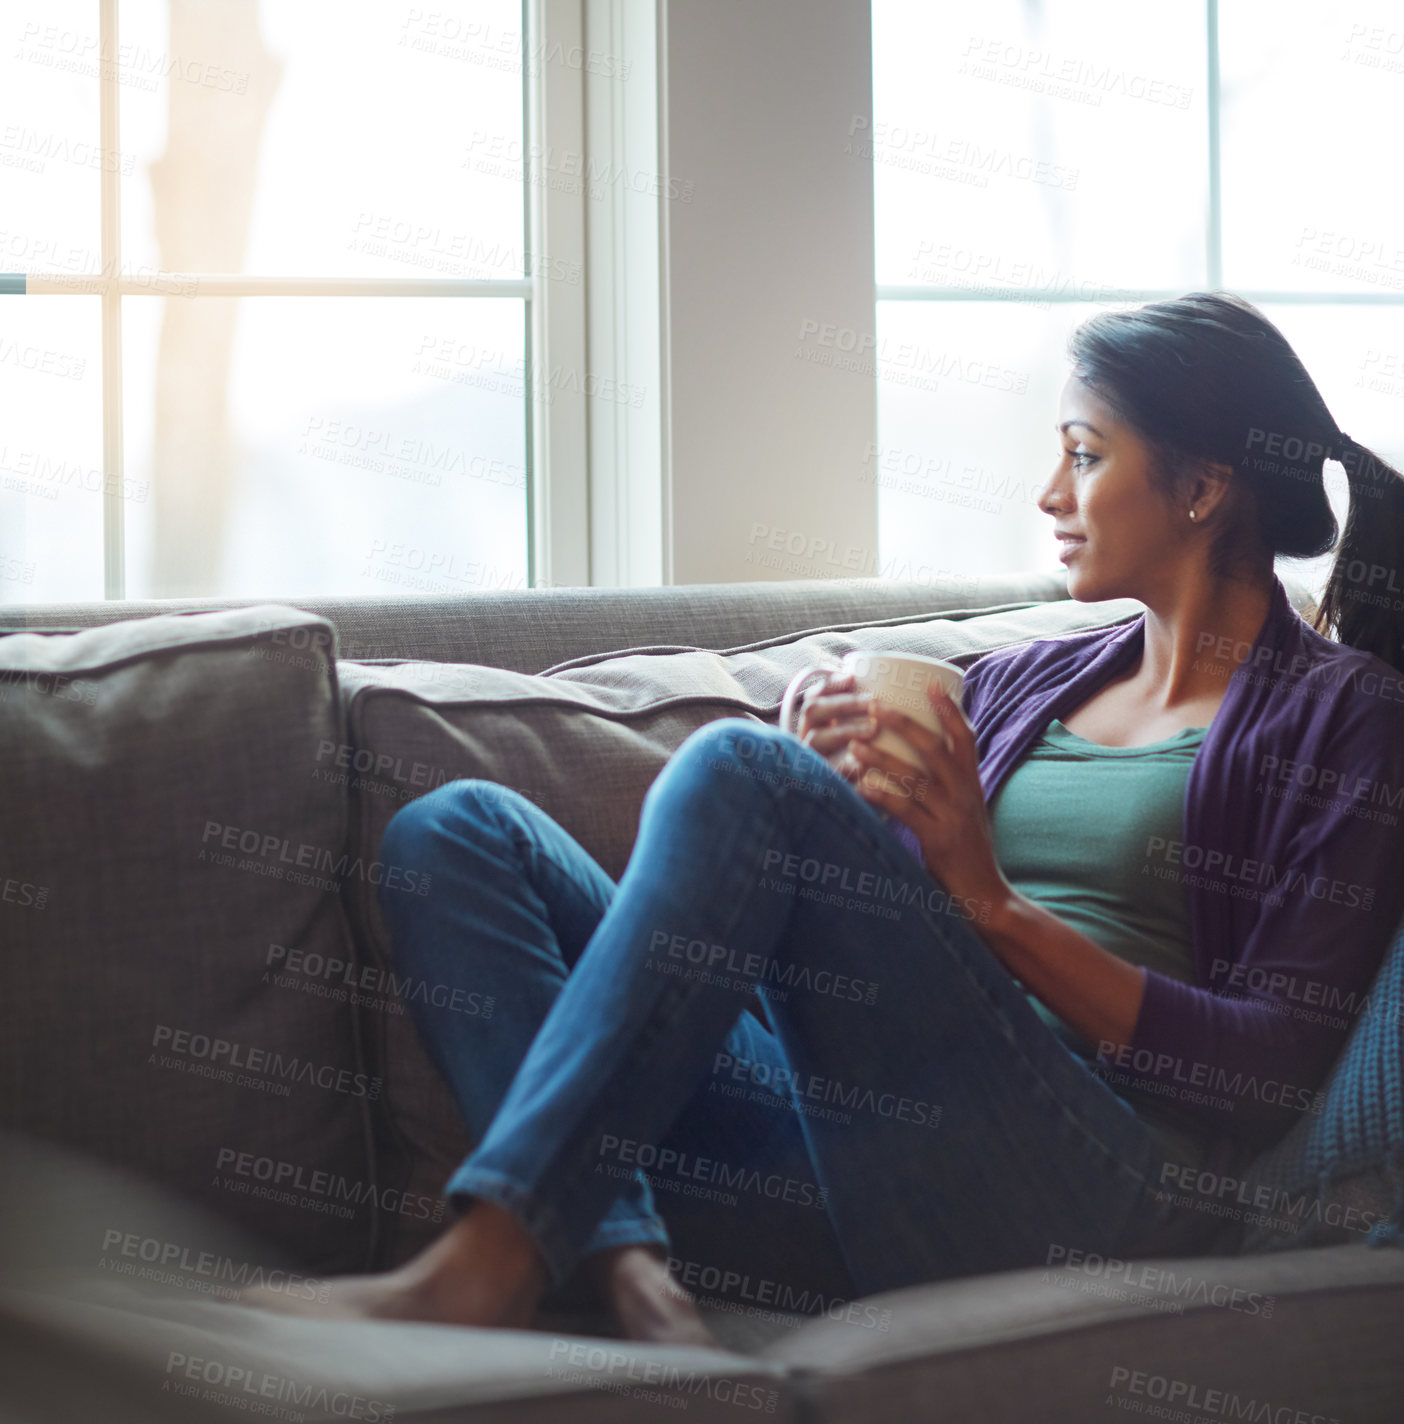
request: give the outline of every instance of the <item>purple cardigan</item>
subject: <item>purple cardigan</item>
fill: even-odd
[[[1278,1137],[1306,1112],[1320,1112],[1318,1088],[1360,1009],[1403,908],[1404,678],[1379,658],[1332,641],[1309,628],[1276,578],[1265,626],[1232,676],[1188,774],[1182,842],[1144,847],[1145,873],[1185,876],[1196,973],[1193,985],[1146,970],[1144,998],[1131,1045],[1101,1047],[1099,1072],[1109,1083],[1148,1086],[1210,1127],[1253,1145]],[[1127,624],[1041,639],[985,654],[967,669],[962,703],[977,735],[981,780],[987,804],[1053,719],[1069,713],[1138,659],[1145,635],[1143,614]],[[1200,646],[1210,648],[1217,634],[1205,633]]]

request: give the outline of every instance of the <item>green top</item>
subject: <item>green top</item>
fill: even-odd
[[[1135,747],[1113,747],[1087,741],[1055,719],[1001,788],[989,807],[994,849],[1005,874],[1017,890],[1119,957],[1178,980],[1193,983],[1194,971],[1186,889],[1179,876],[1162,878],[1155,873],[1164,864],[1143,854],[1151,836],[1182,840],[1184,797],[1189,772],[1207,727],[1189,727],[1166,739]],[[1205,1130],[1163,1099],[1133,1088],[1115,1088],[1155,1133],[1168,1159],[1193,1166],[1202,1159]],[[1095,1059],[1097,1048],[1029,994],[1030,1003],[1074,1053]]]

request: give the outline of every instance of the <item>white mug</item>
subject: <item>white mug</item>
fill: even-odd
[[[936,732],[942,730],[939,715],[928,699],[925,688],[934,683],[943,687],[959,705],[963,682],[963,671],[952,663],[922,655],[851,650],[839,661],[831,660],[805,668],[792,679],[783,696],[779,719],[780,728],[797,735],[796,716],[800,698],[811,680],[833,671],[852,672],[856,681],[854,691],[903,713]],[[882,728],[869,743],[919,768],[923,763],[910,743],[889,728]]]

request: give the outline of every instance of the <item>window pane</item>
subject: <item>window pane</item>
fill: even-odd
[[[0,297],[0,408],[4,414],[0,437],[0,603],[97,599],[103,597],[103,495],[99,299],[80,296]],[[126,487],[130,501],[139,501],[145,494],[134,481]]]
[[[125,152],[106,154],[100,149],[98,128],[99,50],[96,5],[89,0],[26,0],[0,8],[0,271],[25,273],[88,272],[99,269],[99,174],[104,163],[131,165],[135,160]]]
[[[524,302],[511,300],[129,297],[125,302],[127,472],[151,483],[153,494],[129,528],[129,596],[386,594],[526,586]]]
[[[978,7],[934,4],[929,0],[874,0],[874,114],[871,133],[860,115],[851,126],[853,159],[874,164],[878,282],[1026,287],[1095,297],[1096,289],[1201,285],[1205,268],[1205,16],[1201,5],[1128,5],[1122,0],[1087,0],[1075,6],[1028,0],[992,0]]]
[[[879,442],[857,477],[877,484],[883,572],[893,577],[931,580],[952,575],[1035,569],[1060,571],[1050,518],[1036,509],[1035,494],[1058,460],[1057,402],[1067,372],[1061,356],[1069,331],[1095,309],[1079,304],[884,302],[879,307],[877,342]]]
[[[1302,0],[1237,0],[1220,8],[1221,25],[1224,275],[1228,285],[1262,289],[1372,292],[1404,292],[1404,204],[1394,155],[1404,94],[1404,14],[1396,0],[1359,0],[1343,10]]]
[[[173,271],[247,272],[268,275],[454,276],[510,279],[523,273],[521,6],[518,0],[475,0],[425,7],[375,0],[323,0],[237,5],[195,0],[123,0],[122,45],[129,80],[122,89],[123,147],[137,155],[136,171],[123,184],[124,252],[130,264]]]

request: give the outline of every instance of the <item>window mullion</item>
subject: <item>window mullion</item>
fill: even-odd
[[[1206,0],[1206,89],[1208,156],[1208,174],[1206,249],[1206,277],[1208,290],[1219,291],[1223,284],[1222,251],[1220,108],[1220,72],[1218,6],[1217,0]]]
[[[120,176],[117,163],[103,162],[100,179],[101,309],[103,488],[103,558],[105,599],[122,599],[125,595],[126,578],[125,561],[124,451],[123,446],[122,295],[117,280],[121,275]],[[99,147],[102,154],[113,155],[120,151],[119,88],[117,80],[118,32],[117,0],[100,0],[99,65]]]
[[[536,82],[529,84],[523,172],[528,206],[527,272],[534,293],[528,304],[527,418],[531,425],[529,450],[531,579],[533,584],[581,586],[591,583],[588,482],[589,415],[585,283],[557,280],[549,274],[558,269],[585,271],[585,211],[590,179],[585,153],[583,71],[550,56],[583,53],[583,0],[525,0],[526,50],[524,65]]]

